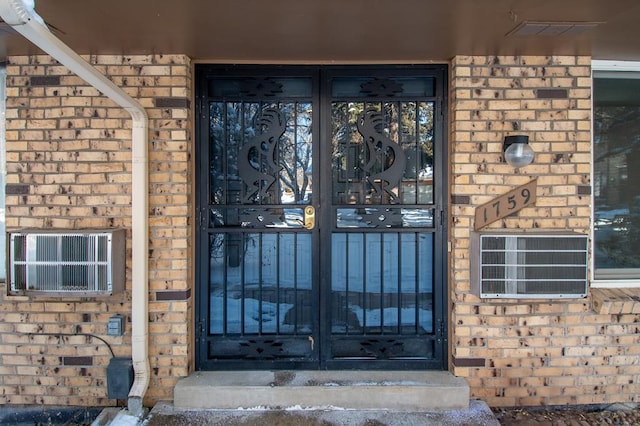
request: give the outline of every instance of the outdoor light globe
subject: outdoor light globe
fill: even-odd
[[[526,166],[532,163],[534,156],[534,152],[528,143],[513,143],[509,146],[508,146],[504,152],[504,156],[507,163],[512,166],[517,168]]]

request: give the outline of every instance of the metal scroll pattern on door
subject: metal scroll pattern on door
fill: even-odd
[[[286,129],[286,120],[282,111],[274,108],[265,108],[256,114],[254,118],[254,127],[257,131],[256,135],[240,150],[238,161],[238,170],[241,177],[247,187],[243,198],[245,202],[255,201],[260,203],[269,197],[269,190],[275,181],[281,168],[276,161],[278,143]]]
[[[357,127],[365,142],[367,153],[367,160],[362,169],[365,173],[365,179],[373,188],[378,199],[382,200],[385,195],[389,197],[389,202],[395,204],[400,202],[398,196],[393,190],[399,186],[405,170],[407,159],[405,154],[399,145],[385,135],[382,131],[385,121],[382,113],[376,109],[370,108],[359,115],[357,122]]]

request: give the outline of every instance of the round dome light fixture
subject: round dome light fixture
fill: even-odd
[[[529,137],[525,135],[514,135],[510,136],[505,136],[504,141],[503,148],[505,161],[510,165],[516,168],[524,167],[532,163],[534,158],[535,153],[528,143]]]

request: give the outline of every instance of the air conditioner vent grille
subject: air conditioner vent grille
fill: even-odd
[[[122,290],[124,283],[124,253],[125,247],[124,230],[110,230],[106,231],[76,232],[26,231],[9,233],[9,291],[13,294],[86,295],[108,295]]]
[[[588,239],[585,235],[571,234],[516,235],[494,234],[478,234],[472,246],[473,256],[477,256],[472,263],[474,286],[480,297],[515,298],[584,297],[587,290],[588,266]]]

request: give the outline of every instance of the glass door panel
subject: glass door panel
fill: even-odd
[[[200,210],[203,231],[207,234],[207,301],[200,339],[205,343],[201,350],[200,365],[215,368],[219,366],[240,365],[278,368],[292,362],[318,364],[317,349],[313,343],[319,340],[317,305],[317,289],[314,285],[314,230],[308,223],[307,207],[313,211],[314,187],[313,154],[313,121],[312,76],[245,75],[236,77],[226,72],[207,76],[203,104],[207,119],[201,127],[208,135],[206,158],[201,160],[208,172],[206,191],[206,205]]]
[[[428,75],[358,75],[354,72],[351,76],[337,75],[327,80],[333,97],[329,106],[331,138],[331,199],[332,203],[331,260],[330,334],[326,355],[328,365],[358,366],[364,368],[405,368],[410,365],[425,366],[438,356],[435,347],[439,330],[436,324],[434,269],[437,225],[434,219],[437,210],[435,190],[438,184],[435,173],[434,158],[436,151],[436,112],[435,79]]]

